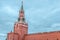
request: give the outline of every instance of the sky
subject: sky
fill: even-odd
[[[31,33],[36,33],[47,32],[56,31],[60,31],[60,0],[23,0],[24,10],[25,14],[25,19],[28,24],[28,31],[29,35]],[[19,15],[19,11],[21,6],[21,2],[22,0],[0,0],[0,40],[5,40],[7,35],[7,33],[11,32],[12,30],[13,32],[14,27],[14,23],[17,22],[18,17]]]

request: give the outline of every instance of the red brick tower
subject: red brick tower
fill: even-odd
[[[19,15],[18,22],[15,23],[14,28],[14,33],[18,33],[19,37],[19,40],[22,40],[24,36],[24,35],[28,33],[28,25],[25,21],[25,19],[23,7],[23,2],[22,0],[21,10],[19,11]]]
[[[23,40],[24,35],[27,34],[28,34],[28,25],[25,21],[25,19],[23,7],[23,2],[22,0],[21,11],[20,9],[19,14],[18,23],[17,21],[14,25],[14,32],[12,32],[8,33],[7,38],[7,40]]]

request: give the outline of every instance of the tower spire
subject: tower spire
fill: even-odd
[[[19,12],[19,16],[18,21],[23,22],[25,22],[24,13],[23,4],[23,0],[22,3],[21,8]]]
[[[23,10],[23,2],[22,0],[21,10]]]

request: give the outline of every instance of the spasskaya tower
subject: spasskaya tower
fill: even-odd
[[[18,22],[15,23],[14,28],[14,33],[16,33],[20,36],[20,40],[22,40],[23,36],[28,33],[28,25],[25,21],[25,18],[23,6],[23,2],[22,0],[21,10],[19,10],[19,13]]]
[[[25,21],[25,18],[23,6],[23,0],[22,2],[21,9],[19,11],[19,15],[18,20],[19,21],[15,22],[14,27],[14,32],[12,32],[8,33],[8,40],[22,40],[25,34],[28,34],[28,25]]]

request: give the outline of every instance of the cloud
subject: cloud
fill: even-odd
[[[0,10],[0,12],[1,12],[11,15],[16,16],[17,14],[17,10],[12,7],[9,5],[4,5],[6,6],[2,6]]]
[[[14,24],[14,22],[6,22],[5,25],[7,26],[13,26]],[[11,28],[12,27],[10,27],[10,28]]]
[[[55,14],[58,14],[56,13],[60,11],[60,8],[56,8],[52,10],[47,17],[48,18]]]
[[[58,27],[60,27],[60,23],[54,23],[51,27],[53,28]]]
[[[9,13],[14,13],[16,11],[9,6],[7,6],[3,8],[3,10]]]
[[[1,23],[0,26],[1,27],[2,27]]]
[[[0,33],[0,36],[6,36],[6,34]]]

